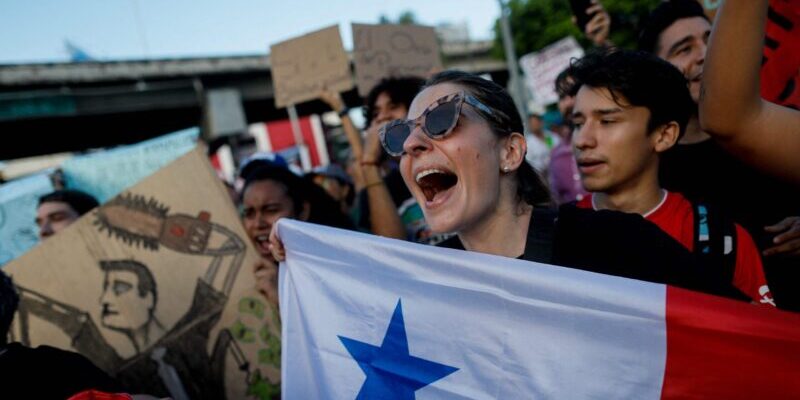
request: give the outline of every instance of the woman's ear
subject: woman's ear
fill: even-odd
[[[309,202],[304,200],[301,211],[298,215],[298,219],[302,221],[308,221],[308,220],[310,216],[311,207]]]
[[[657,153],[661,153],[673,147],[678,141],[680,134],[680,127],[678,123],[674,121],[672,121],[663,125],[652,134],[654,143],[653,142],[654,148]]]
[[[524,162],[527,151],[527,144],[524,135],[518,132],[514,132],[501,140],[502,146],[500,158],[500,168],[502,172],[508,172],[516,170]]]

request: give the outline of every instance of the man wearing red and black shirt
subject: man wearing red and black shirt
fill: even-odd
[[[735,264],[732,284],[756,303],[775,306],[770,294],[764,272],[760,254],[751,236],[740,225],[736,224],[735,229],[736,239]],[[662,201],[652,210],[643,214],[644,218],[658,226],[690,251],[695,252],[695,224],[694,207],[681,193],[663,191]],[[599,209],[594,202],[594,194],[593,194],[577,203],[577,207]]]
[[[748,231],[763,255],[764,269],[779,308],[800,312],[800,291],[796,288],[800,279],[800,271],[796,266],[800,260],[800,216],[800,188],[754,168],[727,151],[724,143],[713,139],[700,128],[698,110],[694,109],[688,123],[686,132],[675,146],[661,156],[659,184],[668,191],[679,192],[692,202],[708,205],[738,223]],[[670,0],[661,2],[652,11],[641,28],[638,47],[676,66],[690,82],[690,92],[696,105],[700,99],[700,85],[704,76],[708,76],[705,63],[712,23],[696,0]],[[790,39],[796,36],[800,29],[794,21],[800,21],[797,14],[798,2],[791,0],[771,0],[767,33],[761,68],[761,93],[765,100],[791,106],[800,104],[800,91],[792,92],[800,63],[799,46]]]
[[[657,225],[689,250],[694,252],[695,226],[694,206],[680,194],[666,191],[660,186],[658,177],[660,155],[674,146],[685,131],[694,106],[686,81],[681,72],[668,63],[650,54],[619,50],[590,53],[571,67],[571,75],[575,78],[577,91],[572,118],[575,129],[572,142],[583,185],[592,195],[578,203],[578,207],[612,210],[639,214]],[[766,281],[759,253],[750,235],[736,224],[736,248],[733,284],[756,303],[774,306]]]

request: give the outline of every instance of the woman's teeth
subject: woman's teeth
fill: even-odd
[[[427,169],[417,173],[417,174],[415,178],[416,182],[419,183],[421,179],[429,175],[437,173],[443,174],[447,172],[437,169]]]

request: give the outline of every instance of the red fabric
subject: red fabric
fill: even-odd
[[[704,399],[769,399],[800,398],[800,314],[786,312],[775,309],[761,309],[739,302],[673,287],[667,287],[666,304],[667,356],[662,395],[663,399],[691,398]]]
[[[275,121],[266,123],[269,138],[273,151],[277,152],[284,149],[295,146],[295,140],[291,125],[291,120],[285,120]],[[298,120],[302,136],[304,141],[309,150],[312,166],[319,166],[321,163],[318,147],[326,145],[316,142],[314,135],[310,117],[302,117]]]
[[[737,236],[736,261],[733,284],[736,287],[758,304],[774,307],[775,305],[768,287],[760,254],[750,234],[737,224],[736,228]],[[694,238],[694,213],[692,205],[684,196],[678,193],[669,192],[663,204],[647,216],[647,220],[654,223],[689,250],[693,252]],[[578,202],[578,207],[585,208],[593,208],[591,197]]]
[[[219,161],[219,156],[215,153],[211,155],[209,159],[211,164],[214,169],[218,174],[222,174],[222,168],[220,160]]]
[[[87,391],[80,392],[70,397],[68,400],[131,400],[133,399],[131,395],[123,393],[108,393],[95,390],[85,390]]]
[[[752,238],[746,230],[737,224],[736,227],[737,242],[736,267],[734,278],[733,285],[750,297],[755,303],[775,307],[774,301],[768,287],[762,262],[761,255]],[[763,290],[764,294],[759,293]]]
[[[658,226],[690,251],[694,251],[694,211],[691,203],[678,193],[669,192],[663,204],[644,218]]]
[[[588,209],[592,209],[593,208],[592,201],[592,196],[587,196],[582,199],[578,201],[577,200],[576,206],[580,208]]]
[[[800,1],[794,0],[770,0],[769,4],[773,18],[768,18],[765,30],[764,62],[760,71],[761,83],[761,96],[768,101],[800,109]]]

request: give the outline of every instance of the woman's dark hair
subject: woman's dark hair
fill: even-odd
[[[256,168],[246,176],[241,195],[243,200],[244,194],[249,186],[256,182],[270,180],[280,184],[285,188],[287,196],[291,199],[295,211],[299,212],[303,209],[304,203],[308,203],[310,208],[308,222],[334,227],[348,229],[353,229],[353,223],[347,216],[342,213],[338,204],[324,189],[315,184],[309,179],[298,176],[285,168],[273,166],[265,166]]]
[[[606,88],[619,106],[638,106],[647,108],[650,113],[647,129],[648,134],[663,125],[673,121],[680,125],[680,136],[685,133],[688,121],[696,110],[696,106],[691,96],[686,79],[678,69],[669,63],[647,52],[627,50],[602,50],[591,52],[571,65],[570,73],[575,80],[575,91],[584,85],[594,88]]]
[[[393,104],[402,104],[408,109],[411,103],[422,87],[425,81],[421,78],[415,77],[391,77],[380,80],[369,92],[365,101],[364,115],[366,122],[366,126],[370,126],[375,113],[375,103],[380,94],[386,93]]]
[[[460,71],[443,71],[431,77],[425,84],[423,88],[445,83],[451,83],[462,87],[473,96],[494,111],[493,116],[487,115],[476,109],[486,120],[495,134],[500,137],[506,137],[515,132],[522,134],[524,130],[522,119],[511,97],[505,89],[493,82],[476,75]],[[551,206],[551,200],[549,190],[540,177],[529,163],[524,159],[516,173],[517,181],[517,195],[519,200],[534,206]]]

